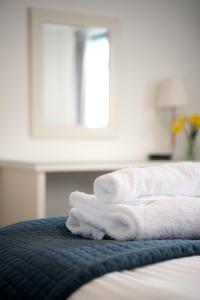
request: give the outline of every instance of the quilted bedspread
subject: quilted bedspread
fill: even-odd
[[[36,300],[45,299],[65,299],[73,292],[85,283],[97,277],[109,272],[123,270],[145,265],[169,259],[200,254],[200,240],[160,240],[138,241],[118,241],[107,239],[99,241],[86,239],[73,235],[66,229],[65,224],[66,218],[62,217],[57,217],[23,222],[8,226],[0,229],[0,299],[32,299]]]

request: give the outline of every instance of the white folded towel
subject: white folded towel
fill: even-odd
[[[167,195],[172,196],[176,195],[193,196],[200,196],[200,163],[194,162],[182,162],[180,163],[170,163],[157,166],[152,166],[140,168],[138,167],[132,167],[126,168],[100,176],[94,182],[94,193],[97,198],[102,201],[114,203],[121,202],[130,197],[142,197],[152,195]]]
[[[141,199],[136,205],[130,202],[117,204],[105,204],[101,202],[93,195],[89,195],[78,192],[73,192],[70,197],[70,203],[73,207],[70,211],[66,224],[67,227],[72,233],[80,235],[84,237],[96,239],[101,239],[106,235],[118,240],[136,240],[178,238],[200,238],[200,198],[188,197],[153,197]]]

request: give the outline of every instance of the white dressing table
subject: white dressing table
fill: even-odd
[[[94,179],[101,174],[111,171],[130,166],[143,166],[162,163],[162,161],[124,161],[80,162],[40,162],[2,161],[0,163],[0,226],[5,225],[20,221],[56,215],[67,215],[69,207],[67,199],[70,193],[75,190],[79,190],[88,193],[92,193]]]

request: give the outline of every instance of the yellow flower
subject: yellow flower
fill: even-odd
[[[181,132],[184,128],[184,123],[177,121],[175,121],[172,125],[172,132],[176,134]]]
[[[191,123],[193,125],[197,127],[200,127],[200,115],[196,114],[193,114],[189,116],[189,120]]]
[[[181,115],[180,117],[179,115],[178,121],[179,123],[184,124],[185,124],[185,123],[187,119],[187,117],[183,115]]]

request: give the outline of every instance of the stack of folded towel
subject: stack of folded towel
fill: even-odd
[[[87,238],[100,239],[106,236],[119,240],[134,240],[180,238],[200,238],[200,163],[194,162],[182,162],[180,163],[170,163],[157,166],[143,167],[144,168],[132,167],[126,168],[100,176],[94,182],[94,195],[90,195],[76,191],[70,194],[70,205],[72,206],[66,224],[67,228],[73,233]]]

